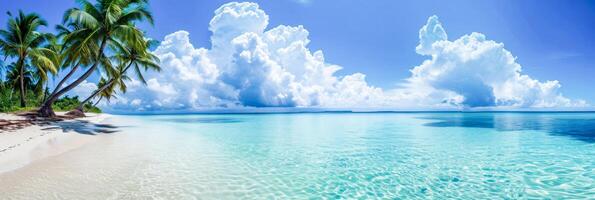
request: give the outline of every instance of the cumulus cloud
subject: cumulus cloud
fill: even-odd
[[[106,110],[135,111],[192,111],[208,108],[281,107],[364,108],[449,108],[495,106],[539,107],[564,106],[572,105],[572,101],[562,96],[558,91],[560,84],[556,81],[541,82],[521,74],[521,67],[503,45],[486,39],[483,34],[474,33],[449,42],[446,32],[436,16],[430,17],[419,33],[420,42],[416,49],[419,54],[432,57],[411,70],[412,76],[405,80],[402,87],[386,90],[367,84],[365,74],[359,73],[343,76],[334,75],[342,67],[327,62],[321,50],[313,51],[309,49],[309,32],[302,26],[280,26],[268,28],[269,16],[255,3],[242,3],[232,2],[223,5],[215,11],[209,26],[211,33],[211,46],[207,48],[195,48],[190,41],[190,32],[179,31],[166,36],[154,53],[161,59],[162,72],[146,72],[147,86],[136,80],[129,81],[127,94],[120,94],[116,100],[105,106]]]
[[[431,56],[431,59],[425,61],[411,70],[412,74],[408,81],[418,85],[428,85],[438,90],[444,90],[453,92],[457,95],[450,97],[454,103],[469,107],[508,106],[515,107],[540,107],[571,106],[580,104],[583,102],[574,102],[562,96],[558,89],[562,86],[557,80],[541,82],[523,74],[521,65],[516,62],[516,58],[509,51],[504,48],[504,44],[489,40],[482,33],[472,33],[450,42],[444,29],[436,16],[428,18],[427,24],[420,31],[420,43],[416,49],[419,54]]]
[[[448,39],[446,32],[439,21],[438,22],[438,17],[434,15],[429,18],[426,25],[421,28],[419,32],[419,44],[416,48],[416,52],[422,55],[431,55],[433,51],[432,45],[438,41],[443,41]]]
[[[80,100],[84,100],[82,99],[86,98],[92,94],[97,88],[96,84],[84,80],[84,81],[79,84],[79,85],[68,92],[67,91],[66,96],[73,97],[78,96]]]
[[[196,48],[191,44],[188,31],[179,31],[168,35],[154,52],[161,60],[162,73],[148,72],[146,87],[136,81],[129,82],[129,91],[111,104],[109,109],[120,110],[194,110],[207,107],[221,107],[230,108],[247,106],[252,107],[334,107],[344,105],[357,105],[362,104],[375,105],[369,101],[381,98],[382,90],[368,85],[363,74],[355,74],[339,78],[333,74],[342,68],[325,62],[322,51],[311,52],[307,46],[310,42],[308,38],[309,33],[303,26],[278,26],[265,31],[268,25],[269,16],[254,3],[241,3],[233,2],[224,5],[217,9],[209,25],[209,29],[212,33],[211,40],[212,44],[210,48]]]

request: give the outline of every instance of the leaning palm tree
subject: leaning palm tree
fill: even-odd
[[[109,80],[104,85],[100,87],[86,99],[76,108],[80,111],[83,111],[83,105],[105,90],[113,85],[118,86],[123,94],[126,92],[126,86],[124,81],[130,78],[126,75],[128,71],[132,66],[137,77],[143,84],[147,84],[142,73],[142,72],[149,70],[160,71],[161,69],[159,65],[159,58],[149,51],[149,48],[157,44],[156,40],[146,39],[143,46],[138,47],[127,45],[117,45],[115,50],[116,54],[113,58],[115,60],[119,63],[118,69],[109,74],[110,76]]]
[[[42,47],[42,46],[52,34],[42,33],[36,31],[42,26],[46,26],[47,24],[41,17],[36,14],[26,14],[20,10],[19,13],[16,17],[9,19],[8,23],[7,30],[0,30],[0,47],[3,51],[5,56],[9,57],[13,57],[17,60],[15,66],[19,73],[20,105],[22,107],[26,107],[24,74],[26,70],[26,66],[29,65],[36,67],[39,73],[44,74],[49,71],[56,74],[56,55],[52,50]],[[12,14],[8,13],[11,18]]]
[[[93,106],[97,106],[104,98],[107,102],[110,102],[111,98],[117,98],[115,92],[115,84],[110,84],[112,85],[108,87],[100,92],[99,93],[99,98],[93,105]],[[107,83],[109,81],[105,80],[107,79],[101,78],[97,85],[99,89],[100,88],[104,87]]]
[[[35,73],[35,77],[37,78],[36,89],[37,94],[43,92],[43,100],[44,102],[47,96],[47,91],[49,90],[48,85],[48,72],[52,73],[54,77],[57,73],[62,67],[65,56],[62,52],[63,46],[59,41],[59,37],[53,36],[55,35],[51,35],[47,40],[47,44],[43,47],[52,52],[54,65],[55,66],[54,71],[44,71],[38,68]]]
[[[111,59],[113,59],[120,63],[127,63],[126,69],[125,67],[123,72],[127,72],[131,67],[134,67],[134,71],[136,76],[142,83],[146,84],[142,71],[152,70],[157,72],[162,71],[158,63],[160,63],[160,59],[149,50],[158,45],[158,41],[151,39],[145,39],[142,46],[119,45],[114,51],[118,53]]]
[[[96,53],[91,53],[94,57],[91,66],[79,77],[70,84],[61,89],[49,97],[42,105],[38,112],[41,117],[53,117],[55,114],[52,109],[52,104],[61,96],[80,84],[96,71],[106,56],[104,51],[107,46],[114,46],[117,40],[124,41],[129,45],[138,46],[142,46],[144,42],[141,31],[135,27],[134,22],[137,22],[146,20],[152,24],[152,15],[147,9],[148,0],[99,0],[94,4],[84,0],[79,0],[80,8],[72,8],[66,11],[64,18],[64,23],[76,23],[82,28],[67,35],[64,42],[67,44],[76,44],[69,47],[71,52],[79,51],[76,46],[86,46],[91,43],[99,44]]]
[[[56,46],[60,46],[54,51],[59,52],[61,65],[60,66],[60,70],[64,70],[69,69],[65,76],[60,80],[53,90],[53,91],[49,96],[55,95],[62,87],[75,73],[82,65],[84,67],[89,66],[93,63],[94,53],[96,53],[99,48],[96,43],[86,43],[86,45],[81,45],[79,41],[71,40],[69,44],[64,43],[66,37],[73,32],[83,28],[79,25],[70,21],[67,25],[57,25],[56,28],[57,32]],[[44,97],[44,102],[46,99]],[[65,48],[70,47],[72,48]]]
[[[88,103],[92,99],[98,95],[102,96],[107,95],[111,95],[115,94],[115,90],[116,88],[120,90],[120,92],[124,93],[128,90],[125,82],[130,80],[130,78],[125,71],[126,71],[126,67],[123,65],[119,65],[116,70],[113,71],[108,81],[102,77],[98,84],[98,88],[88,97],[79,104],[75,109],[79,111],[83,112],[84,105]]]

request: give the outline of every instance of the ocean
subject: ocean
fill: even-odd
[[[1,195],[7,198],[82,199],[142,199],[147,198],[170,199],[448,199],[587,199],[595,197],[595,113],[547,113],[483,112],[471,113],[449,112],[369,113],[337,113],[224,114],[146,115],[114,115],[108,122],[116,132],[86,133],[96,135],[97,140],[78,149],[34,163],[26,167],[0,176],[0,183],[6,187],[0,188]]]

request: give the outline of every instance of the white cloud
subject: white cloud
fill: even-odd
[[[411,69],[412,75],[409,80],[412,84],[421,85],[428,85],[438,90],[444,90],[454,92],[455,96],[446,97],[446,100],[469,107],[505,106],[518,107],[544,107],[571,106],[580,104],[562,96],[559,90],[561,86],[557,80],[541,82],[523,74],[521,65],[516,63],[516,59],[509,51],[504,48],[504,44],[489,40],[482,33],[471,33],[453,41],[448,41],[444,29],[436,16],[431,16],[426,24],[420,31],[420,44],[416,49],[419,54],[431,56],[431,59],[425,61],[420,65]]]
[[[91,95],[97,88],[96,84],[84,80],[84,81],[79,84],[79,85],[68,92],[65,95],[71,97],[78,96],[79,100],[83,100]]]
[[[309,46],[308,31],[302,26],[278,26],[267,30],[269,16],[255,4],[231,2],[221,6],[216,12],[209,25],[211,33],[211,48],[195,48],[190,42],[190,34],[185,31],[179,31],[166,36],[154,53],[161,59],[162,72],[146,72],[147,86],[135,80],[129,82],[129,91],[110,103],[106,110],[190,111],[216,107],[232,108],[251,107],[313,107],[336,108],[423,108],[427,109],[490,106],[543,107],[572,105],[572,101],[565,98],[557,91],[560,86],[557,81],[540,82],[520,73],[520,66],[502,44],[487,40],[482,34],[474,33],[453,41],[448,41],[446,32],[436,17],[430,17],[427,24],[420,30],[420,42],[415,51],[432,57],[411,70],[412,76],[399,88],[387,90],[371,86],[366,82],[364,74],[358,73],[341,77],[334,74],[342,68],[326,62],[322,51],[310,51]]]
[[[215,15],[209,24],[209,28],[212,32],[212,45],[210,49],[193,47],[190,42],[189,33],[185,31],[179,31],[168,35],[154,53],[161,59],[162,73],[148,72],[146,77],[148,81],[145,87],[137,81],[131,82],[128,93],[121,96],[110,105],[110,109],[119,110],[195,110],[206,107],[239,107],[243,106],[260,107],[278,106],[283,107],[308,107],[312,106],[337,107],[348,105],[356,106],[363,104],[375,105],[370,100],[382,100],[382,90],[369,86],[365,81],[363,73],[342,77],[333,76],[342,67],[326,63],[322,51],[311,52],[307,47],[309,32],[301,26],[279,26],[265,31],[268,24],[268,16],[254,3],[239,3],[233,2],[224,5],[215,11]]]
[[[448,38],[446,33],[440,22],[438,21],[438,17],[434,15],[429,18],[426,25],[421,28],[419,32],[419,44],[416,48],[416,52],[422,55],[431,55],[433,52],[433,48],[432,46],[435,42],[440,41],[447,40]]]
[[[311,0],[293,0],[296,2],[302,4],[309,4],[313,1]]]

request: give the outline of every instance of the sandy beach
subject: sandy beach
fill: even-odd
[[[102,133],[108,133],[114,131],[110,125],[101,123],[111,116],[108,114],[98,114],[88,113],[86,118],[68,119],[56,121],[31,120],[24,116],[20,116],[15,114],[0,113],[0,121],[4,122],[2,131],[0,129],[0,173],[2,173],[14,170],[36,161],[49,157],[58,155],[85,145],[89,142],[93,141],[94,135]],[[14,127],[7,127],[9,122],[19,122],[23,125],[11,125]],[[65,113],[56,113],[62,115]]]

